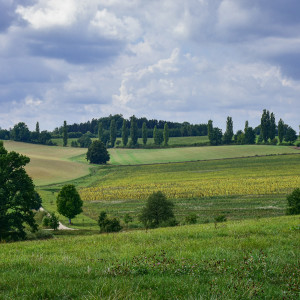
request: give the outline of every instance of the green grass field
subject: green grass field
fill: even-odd
[[[176,299],[299,299],[300,279],[299,216],[255,220],[239,221],[223,223],[216,228],[213,224],[185,226],[144,231],[136,231],[114,234],[97,234],[86,236],[75,235],[67,232],[61,233],[54,240],[22,242],[0,245],[0,299]]]
[[[236,145],[232,146],[220,146],[173,148],[161,149],[108,149],[111,156],[110,163],[116,165],[128,165],[147,164],[160,163],[179,162],[203,160],[207,160],[231,158],[242,157],[267,155],[300,153],[300,151],[292,147],[280,146],[256,145]]]

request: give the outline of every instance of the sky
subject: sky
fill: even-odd
[[[180,122],[186,121],[194,124],[205,123],[212,118],[214,126],[225,129],[227,115],[233,118],[234,130],[243,129],[246,119],[252,127],[259,125],[263,108],[275,113],[276,123],[281,118],[298,132],[300,109],[300,0],[294,0],[125,0],[0,0],[0,127],[8,129],[18,122],[25,122],[32,131],[38,120],[41,130],[51,130],[62,125],[64,120],[69,124],[82,122],[114,114],[121,114],[126,118],[133,116]]]

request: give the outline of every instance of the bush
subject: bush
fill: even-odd
[[[104,211],[102,211],[99,216],[98,220],[98,224],[100,228],[100,232],[103,233],[114,232],[118,232],[122,230],[122,226],[120,225],[120,221],[116,218],[108,218],[106,212]]]
[[[226,222],[227,220],[226,216],[224,215],[218,215],[220,216],[216,216],[215,219],[214,217],[215,223]]]
[[[185,224],[196,224],[197,222],[197,218],[198,218],[196,214],[195,213],[191,213],[191,214],[185,217]]]
[[[277,138],[275,138],[271,140],[271,144],[273,145],[277,145],[278,141]]]
[[[298,188],[296,188],[291,194],[287,195],[288,206],[287,209],[286,213],[289,215],[291,215],[300,214],[300,189]]]
[[[42,223],[43,226],[47,228],[50,228],[54,230],[57,230],[59,226],[59,220],[57,216],[56,217],[55,213],[52,213],[49,215],[44,216]]]

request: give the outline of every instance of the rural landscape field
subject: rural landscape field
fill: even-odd
[[[4,143],[5,148],[30,156],[31,161],[26,168],[31,175],[43,200],[43,207],[49,212],[56,212],[56,197],[61,187],[66,183],[73,183],[77,188],[84,203],[83,212],[74,218],[70,226],[66,217],[59,215],[60,222],[76,230],[57,231],[54,239],[43,241],[30,241],[1,245],[1,294],[3,299],[23,299],[29,297],[33,299],[95,299],[106,298],[115,299],[150,298],[155,299],[212,297],[225,299],[262,298],[277,298],[296,299],[299,295],[300,258],[299,243],[299,216],[285,216],[287,194],[300,185],[300,150],[293,147],[254,145],[157,149],[110,149],[111,161],[105,166],[89,165],[85,159],[86,149],[54,146],[42,146],[8,141]],[[150,193],[161,190],[174,204],[175,216],[182,226],[144,231],[138,217]],[[124,223],[122,233],[100,234],[97,219],[101,210],[122,220],[127,213],[134,218],[128,226]],[[184,225],[186,217],[194,213],[198,216],[196,225]],[[225,215],[227,222],[215,223],[215,217]],[[19,274],[24,274],[16,289],[13,282]]]

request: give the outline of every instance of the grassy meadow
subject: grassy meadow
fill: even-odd
[[[299,216],[293,216],[240,221],[223,223],[216,228],[213,224],[193,225],[144,231],[134,231],[123,233],[82,236],[65,233],[51,240],[2,244],[0,248],[0,299],[182,299],[299,299],[300,279]]]

